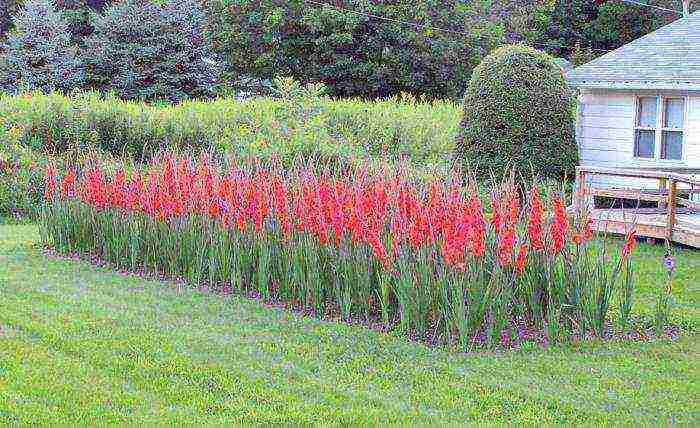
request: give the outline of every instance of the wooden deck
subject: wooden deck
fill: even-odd
[[[663,239],[697,248],[700,248],[700,214],[677,214],[675,227],[669,237],[668,228],[668,213],[657,213],[637,212],[633,210],[611,209],[593,209],[590,214],[593,221],[593,228],[601,233],[625,235],[633,226],[638,236]]]
[[[693,176],[700,171],[693,170],[683,174],[666,171],[659,171],[578,167],[577,172],[577,187],[572,208],[576,210],[588,210],[590,216],[593,220],[594,229],[603,233],[616,234],[625,234],[634,227],[638,236],[662,239],[700,249],[700,201],[696,200],[700,193],[700,180]],[[590,184],[595,176],[623,177],[644,180],[657,180],[658,188],[644,189],[597,187]],[[596,209],[593,205],[594,196],[656,203],[657,208]]]

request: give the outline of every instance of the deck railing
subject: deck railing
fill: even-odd
[[[624,199],[657,203],[656,213],[664,213],[666,222],[663,232],[649,232],[655,237],[683,243],[695,246],[700,246],[700,223],[682,221],[678,219],[679,209],[691,213],[700,213],[700,202],[693,200],[693,195],[700,194],[700,179],[692,176],[697,174],[700,178],[700,169],[685,168],[681,169],[658,169],[636,168],[617,169],[579,166],[576,170],[577,186],[573,203],[575,209],[580,210],[585,207],[592,208],[593,197],[597,196],[618,199]],[[611,177],[633,179],[656,182],[656,185],[649,187],[641,184],[633,186],[602,186],[588,183],[594,183],[594,177]],[[641,214],[645,210],[638,210]]]

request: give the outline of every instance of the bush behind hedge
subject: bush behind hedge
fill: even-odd
[[[52,153],[60,153],[72,147],[92,146],[117,156],[127,155],[137,159],[147,158],[162,148],[178,148],[189,151],[209,150],[241,156],[274,157],[286,163],[293,163],[300,157],[352,158],[375,157],[382,160],[393,161],[403,158],[425,166],[445,162],[452,150],[459,123],[459,106],[449,101],[421,102],[410,96],[373,101],[363,101],[350,99],[336,100],[324,97],[295,96],[283,98],[254,98],[242,101],[226,98],[204,101],[188,101],[175,105],[155,105],[121,100],[113,96],[103,96],[96,93],[75,93],[69,97],[58,93],[44,94],[35,92],[14,96],[0,96],[0,127],[19,129],[19,142],[30,148]]]
[[[25,147],[9,142],[7,137],[0,130],[0,217],[19,218],[37,218],[42,201],[43,189],[43,172],[47,158]]]

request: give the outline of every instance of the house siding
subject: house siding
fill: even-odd
[[[616,168],[667,166],[679,166],[689,168],[700,168],[700,93],[686,93],[667,91],[658,92],[595,90],[583,90],[579,97],[579,105],[577,129],[577,143],[579,148],[580,164],[584,166]],[[635,118],[635,99],[641,95],[688,96],[686,131],[685,132],[683,161],[642,160],[634,158]],[[594,178],[594,184],[599,185],[621,187],[652,187],[658,184],[650,180],[632,180],[620,178]]]

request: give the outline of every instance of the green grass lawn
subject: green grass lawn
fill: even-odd
[[[358,424],[386,422],[442,423],[470,421],[497,422],[696,424],[700,421],[699,367],[700,346],[695,328],[700,317],[700,251],[679,251],[676,318],[690,326],[679,340],[648,343],[585,343],[570,347],[461,355],[443,349],[432,349],[360,327],[311,319],[263,306],[260,302],[203,294],[167,282],[149,281],[119,274],[81,262],[55,260],[42,255],[35,226],[0,226],[0,423],[177,423],[232,422]],[[641,245],[637,256],[640,279],[640,312],[650,311],[655,289],[663,282],[659,259],[663,248]]]

